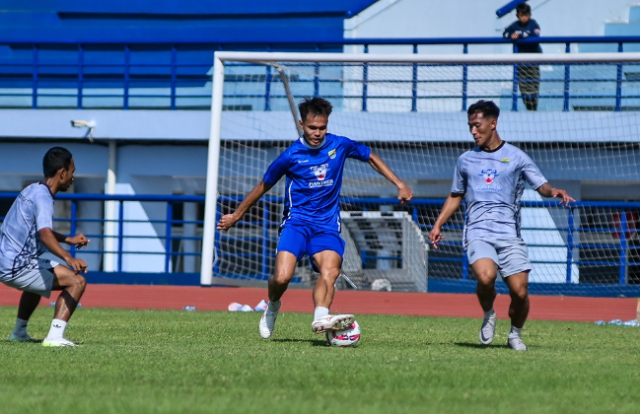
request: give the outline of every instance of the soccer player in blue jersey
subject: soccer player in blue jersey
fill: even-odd
[[[33,342],[27,331],[27,323],[43,296],[48,298],[53,290],[62,291],[57,299],[54,314],[49,333],[42,343],[45,346],[76,346],[73,342],[66,339],[64,335],[67,324],[85,290],[86,280],[79,272],[86,273],[87,265],[84,260],[72,257],[59,243],[64,242],[82,249],[90,242],[83,234],[67,237],[53,231],[54,197],[58,192],[67,190],[73,184],[75,167],[71,153],[63,147],[53,147],[45,155],[43,161],[44,180],[27,186],[18,196],[4,219],[0,233],[0,282],[24,292],[20,300],[15,328],[9,337],[9,341],[18,342]],[[47,250],[65,261],[68,267],[53,261],[39,258]]]
[[[293,277],[297,262],[307,253],[320,274],[312,292],[315,309],[312,330],[317,333],[333,330],[341,330],[351,325],[355,317],[349,314],[330,315],[328,311],[334,296],[334,284],[340,273],[345,244],[339,234],[341,226],[339,200],[344,165],[348,157],[369,163],[371,167],[398,187],[398,200],[404,204],[410,201],[413,195],[411,189],[393,173],[387,165],[365,145],[344,137],[328,133],[328,119],[333,107],[327,100],[316,97],[302,101],[299,106],[303,135],[289,146],[268,168],[262,180],[246,197],[234,213],[223,216],[217,226],[218,230],[227,230],[240,220],[249,208],[255,203],[286,174],[286,184],[284,213],[280,228],[280,236],[277,248],[275,272],[268,281],[268,306],[259,323],[259,333],[265,339],[271,336],[281,304],[280,300]]]
[[[566,205],[575,200],[564,191],[549,184],[536,165],[523,151],[501,139],[497,131],[499,109],[493,102],[480,100],[468,108],[468,126],[477,146],[460,156],[456,165],[451,191],[429,235],[429,239],[435,248],[442,239],[441,228],[459,207],[465,194],[468,202],[463,237],[464,247],[474,273],[477,277],[477,296],[485,315],[479,335],[480,343],[487,345],[492,342],[495,334],[496,316],[493,306],[496,296],[495,283],[499,269],[509,289],[511,300],[509,311],[511,330],[508,337],[508,347],[518,351],[528,350],[521,337],[521,332],[529,311],[528,286],[528,275],[532,268],[527,249],[520,232],[520,203],[526,182],[544,197],[556,197],[561,199],[560,204]]]

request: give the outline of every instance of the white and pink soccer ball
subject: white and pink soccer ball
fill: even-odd
[[[357,345],[360,340],[361,334],[361,330],[359,324],[354,320],[350,327],[344,330],[338,331],[327,330],[326,334],[326,338],[328,342],[331,346],[344,347],[353,347]]]

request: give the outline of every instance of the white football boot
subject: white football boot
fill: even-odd
[[[66,339],[61,337],[62,338],[52,338],[54,339],[45,338],[42,343],[42,346],[47,347],[73,347],[77,346],[75,343]]]
[[[491,344],[494,338],[495,332],[496,322],[497,320],[495,311],[492,311],[491,315],[487,318],[484,318],[481,329],[479,333],[479,339],[482,344],[487,345]]]
[[[259,333],[262,338],[267,339],[272,335],[281,304],[281,301],[280,303],[275,311],[270,310],[269,305],[264,312],[260,320],[259,325]]]
[[[515,337],[517,338],[509,338],[508,341],[508,347],[516,351],[528,351],[528,348],[524,343],[520,337]]]
[[[339,315],[327,315],[316,320],[311,323],[312,331],[316,333],[323,333],[329,330],[337,330],[335,331],[343,330],[349,327],[354,321],[354,315],[350,314],[341,314]]]

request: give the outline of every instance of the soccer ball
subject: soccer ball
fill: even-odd
[[[355,319],[351,326],[344,330],[338,331],[328,330],[326,333],[326,338],[328,342],[331,346],[344,347],[355,347],[359,342],[361,335],[361,330],[359,325]]]

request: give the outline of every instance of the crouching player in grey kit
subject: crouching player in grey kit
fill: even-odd
[[[43,161],[44,180],[30,185],[21,192],[7,214],[0,230],[0,281],[23,292],[20,300],[15,328],[9,337],[9,341],[24,342],[33,342],[27,331],[27,322],[38,305],[42,296],[49,298],[52,290],[62,291],[56,302],[54,318],[47,336],[41,343],[45,346],[76,346],[64,337],[67,323],[84,292],[86,285],[86,279],[78,273],[87,271],[87,264],[81,259],[74,258],[59,244],[63,242],[80,248],[86,246],[89,241],[82,233],[72,237],[66,237],[52,230],[54,211],[54,197],[57,192],[65,191],[73,184],[75,166],[71,153],[63,147],[53,147],[45,155]],[[46,249],[65,261],[69,267],[39,257]]]
[[[556,197],[561,199],[560,203],[568,205],[573,199],[565,191],[551,186],[531,159],[524,152],[502,140],[496,129],[500,110],[493,102],[480,100],[468,108],[468,126],[477,146],[460,156],[457,162],[451,192],[429,236],[435,249],[442,238],[441,227],[459,207],[465,194],[468,203],[463,242],[469,261],[477,278],[477,295],[484,312],[484,320],[479,334],[480,342],[487,345],[493,342],[496,320],[493,304],[496,297],[495,282],[500,271],[509,289],[511,300],[509,311],[511,329],[508,339],[508,347],[518,351],[529,350],[521,338],[521,332],[529,311],[528,286],[528,275],[532,268],[527,249],[520,232],[520,203],[524,189],[524,181],[544,197]]]

